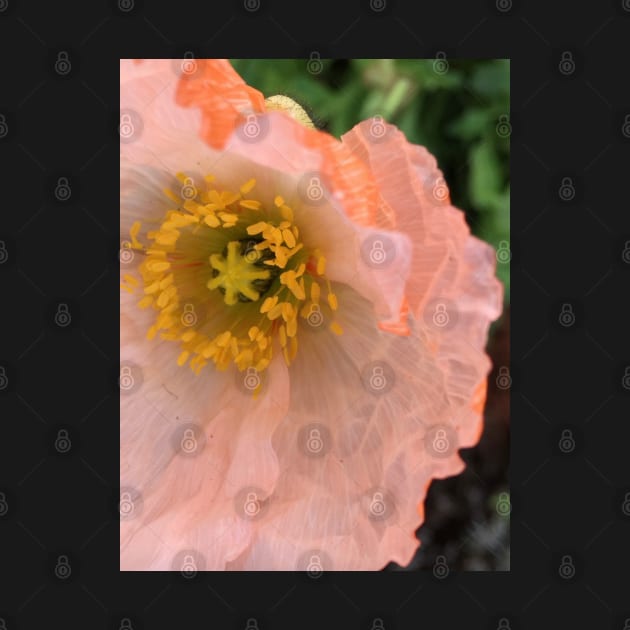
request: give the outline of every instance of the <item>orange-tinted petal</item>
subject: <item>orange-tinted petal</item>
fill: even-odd
[[[221,148],[236,126],[246,118],[247,114],[264,111],[264,96],[257,90],[247,85],[227,60],[213,59],[197,60],[197,70],[189,76],[184,75],[180,78],[176,94],[176,102],[183,107],[199,108],[202,113],[200,134],[201,138],[214,148]]]
[[[399,129],[381,122],[381,132],[376,136],[374,132],[374,121],[367,120],[359,124],[343,136],[343,144],[368,165],[379,191],[379,201],[385,215],[390,219],[394,228],[408,234],[413,243],[413,258],[411,272],[407,282],[406,295],[411,312],[417,312],[441,274],[449,273],[448,267],[457,257],[469,235],[463,214],[450,206],[447,187],[438,168],[434,157],[423,147],[410,144]]]

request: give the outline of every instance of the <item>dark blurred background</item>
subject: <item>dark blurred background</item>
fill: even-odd
[[[494,246],[497,251],[497,273],[505,288],[505,306],[503,315],[491,328],[488,350],[494,366],[489,378],[484,430],[479,444],[474,448],[460,451],[468,466],[461,475],[432,482],[425,505],[425,522],[418,532],[422,545],[407,570],[432,569],[438,563],[452,570],[509,570],[509,518],[510,508],[508,479],[510,398],[509,347],[510,252],[509,245],[510,207],[509,159],[511,127],[509,115],[510,81],[510,60],[454,60],[437,53],[436,59],[424,60],[371,59],[367,60],[324,60],[313,54],[309,60],[232,60],[234,67],[247,83],[259,89],[266,97],[279,93],[291,97],[305,108],[318,127],[338,137],[362,120],[377,115],[398,126],[411,142],[425,146],[435,155],[449,187],[453,204],[464,211],[473,233]],[[393,564],[386,569],[402,570]]]

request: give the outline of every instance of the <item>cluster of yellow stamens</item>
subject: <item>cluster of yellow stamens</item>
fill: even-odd
[[[298,317],[306,319],[323,307],[333,314],[338,305],[329,280],[324,277],[326,261],[319,251],[305,249],[292,210],[280,196],[276,196],[272,208],[264,207],[259,200],[248,198],[256,183],[253,179],[243,184],[237,192],[214,189],[212,176],[207,176],[201,190],[190,177],[180,172],[177,177],[182,186],[179,195],[170,189],[163,191],[174,204],[155,231],[147,231],[148,246],[138,241],[141,223],[137,222],[130,229],[131,247],[146,256],[138,268],[143,280],[144,297],[138,302],[141,308],[151,307],[158,312],[155,322],[148,330],[147,337],[152,340],[159,332],[162,339],[178,341],[182,348],[178,361],[179,366],[188,363],[196,374],[211,361],[222,371],[233,363],[242,371],[253,368],[263,372],[273,357],[273,338],[277,337],[287,365],[295,358],[297,351]],[[138,279],[126,273],[122,289],[133,293],[138,286]],[[333,320],[329,327],[336,334],[343,333],[339,324]],[[325,304],[320,302],[323,283],[328,296]]]

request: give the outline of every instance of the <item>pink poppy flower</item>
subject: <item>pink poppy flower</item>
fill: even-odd
[[[126,60],[121,62],[121,342],[121,570],[380,570],[390,561],[408,565],[418,545],[414,533],[423,520],[423,502],[430,481],[459,473],[464,466],[457,449],[473,446],[480,436],[489,360],[484,352],[489,324],[501,313],[502,289],[494,274],[494,249],[471,235],[462,212],[451,206],[448,190],[433,155],[378,117],[361,122],[339,140],[314,128],[300,107],[283,97],[267,98],[243,82],[226,60]]]

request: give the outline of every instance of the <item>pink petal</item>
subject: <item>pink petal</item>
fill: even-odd
[[[190,370],[176,367],[173,343],[151,344],[144,341],[135,345],[127,344],[122,349],[123,364],[130,356],[139,364],[143,380],[141,387],[128,396],[121,396],[121,487],[132,489],[142,497],[142,511],[137,518],[121,521],[121,556],[123,569],[178,570],[174,565],[181,550],[192,549],[202,558],[206,570],[221,570],[246,547],[255,528],[241,511],[247,488],[256,488],[257,500],[263,501],[272,493],[279,473],[277,459],[271,445],[271,435],[286,413],[289,386],[285,363],[280,359],[275,359],[265,373],[266,384],[257,398],[242,388],[235,387],[236,379],[244,377],[233,370],[196,377]],[[189,456],[177,448],[182,427],[194,426],[195,455]]]
[[[396,229],[409,235],[413,243],[413,261],[407,283],[406,291],[411,309],[417,313],[430,301],[431,294],[448,297],[445,287],[451,285],[455,271],[461,264],[461,256],[470,238],[470,231],[465,222],[464,214],[450,205],[446,184],[434,158],[425,148],[409,143],[401,132],[393,126],[384,124],[382,135],[374,135],[374,119],[363,121],[343,136],[342,141],[369,166],[377,184],[382,204]],[[500,311],[493,307],[496,318]]]

